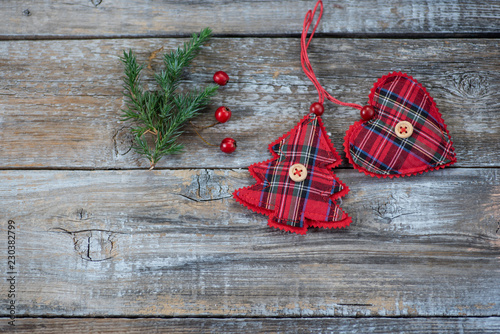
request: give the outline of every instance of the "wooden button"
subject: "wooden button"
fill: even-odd
[[[410,122],[404,121],[400,121],[395,127],[395,134],[400,138],[407,138],[411,136],[413,132],[413,127]]]
[[[290,167],[289,171],[289,175],[292,180],[296,182],[300,182],[304,180],[307,176],[307,170],[305,166],[301,164],[295,164]]]

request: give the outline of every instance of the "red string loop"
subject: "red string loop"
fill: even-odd
[[[346,106],[361,110],[363,106],[353,103],[347,103],[340,101],[329,94],[321,85],[317,79],[309,60],[307,50],[321,19],[323,12],[323,5],[322,0],[318,0],[313,10],[309,10],[306,14],[304,21],[301,37],[301,61],[302,67],[306,75],[314,85],[318,92],[319,103],[323,104],[325,97],[334,103],[344,106]],[[308,39],[307,35],[313,21],[318,5],[320,9],[317,21]]]

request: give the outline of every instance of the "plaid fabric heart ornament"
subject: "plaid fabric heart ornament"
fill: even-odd
[[[268,146],[273,156],[270,160],[255,164],[249,167],[249,172],[258,182],[254,185],[236,190],[233,195],[238,202],[255,211],[269,216],[268,225],[275,228],[304,235],[309,227],[336,228],[348,226],[352,219],[338,206],[337,199],[346,195],[349,190],[335,175],[332,169],[342,162],[327,134],[320,117],[310,112],[289,132]]]
[[[344,145],[346,155],[351,164],[357,169],[371,176],[384,177],[407,176],[425,172],[451,165],[456,162],[456,157],[451,139],[446,126],[435,102],[423,86],[414,79],[406,74],[400,72],[389,74],[379,79],[373,87],[369,96],[369,105],[373,108],[374,114],[371,119],[357,122],[350,127],[346,134]]]

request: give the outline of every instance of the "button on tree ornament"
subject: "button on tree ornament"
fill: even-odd
[[[307,175],[307,170],[305,166],[301,164],[295,164],[290,167],[289,172],[289,177],[295,182],[301,182],[306,179]]]
[[[255,164],[249,167],[250,174],[258,181],[255,185],[237,190],[233,193],[235,199],[242,204],[255,211],[269,216],[268,225],[275,228],[304,235],[309,227],[334,228],[345,227],[351,223],[351,218],[341,209],[337,200],[348,193],[348,187],[335,176],[332,169],[340,164],[341,160],[334,148],[324,128],[321,118],[313,113],[309,113],[289,132],[269,146],[273,159]]]

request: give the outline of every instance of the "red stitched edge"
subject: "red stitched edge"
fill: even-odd
[[[425,87],[412,77],[405,73],[399,72],[392,72],[378,79],[370,91],[369,98],[369,104],[373,106],[373,98],[377,87],[388,78],[394,76],[400,76],[405,77],[415,82],[431,100],[431,110],[429,111],[443,126],[444,130],[448,136],[451,146],[451,152],[453,156],[452,160],[448,163],[422,170],[416,168],[414,169],[410,169],[400,174],[378,174],[367,170],[361,166],[355,164],[350,153],[349,146],[350,140],[354,134],[355,130],[359,129],[363,123],[367,122],[369,121],[357,121],[349,127],[344,138],[344,152],[345,152],[349,162],[354,168],[372,177],[385,178],[389,177],[389,178],[409,176],[416,175],[446,167],[452,165],[457,162],[456,154],[454,149],[453,142],[450,135],[441,113],[440,113],[434,100],[430,94],[427,91]]]
[[[292,133],[310,114],[307,114],[304,118],[299,121],[296,126],[273,142],[268,147],[269,151],[271,151],[273,158],[260,162],[255,163],[248,167],[251,176],[258,182],[253,185],[236,189],[232,194],[234,199],[239,203],[245,206],[252,211],[261,214],[269,216],[268,225],[271,227],[286,231],[303,235],[306,234],[308,227],[313,227],[329,229],[336,228],[342,228],[351,224],[352,219],[346,212],[339,208],[345,218],[339,221],[327,222],[317,221],[305,219],[303,227],[296,227],[277,223],[271,221],[271,217],[274,213],[274,210],[268,210],[250,203],[246,201],[236,194],[241,190],[246,189],[264,182],[253,170],[255,166],[268,163],[280,157],[273,149],[272,151],[272,147],[280,142]],[[341,163],[341,159],[328,136],[322,120],[320,116],[317,116],[318,122],[323,135],[327,138],[326,142],[337,161],[324,167],[326,168],[334,168]],[[333,177],[343,188],[340,192],[332,194],[329,198],[333,201],[346,195],[350,190],[336,175],[332,170]]]
[[[335,229],[349,226],[352,222],[352,218],[346,214],[344,210],[340,209],[343,214],[345,218],[339,221],[329,222],[314,221],[312,220],[306,219],[303,227],[296,227],[277,223],[271,220],[271,216],[275,211],[267,210],[261,207],[255,206],[245,201],[236,195],[239,190],[247,188],[246,187],[235,190],[233,193],[233,196],[236,201],[241,204],[245,206],[252,211],[264,215],[269,216],[268,226],[285,231],[299,234],[304,235],[306,234],[308,227],[312,227],[330,229],[335,228]]]

